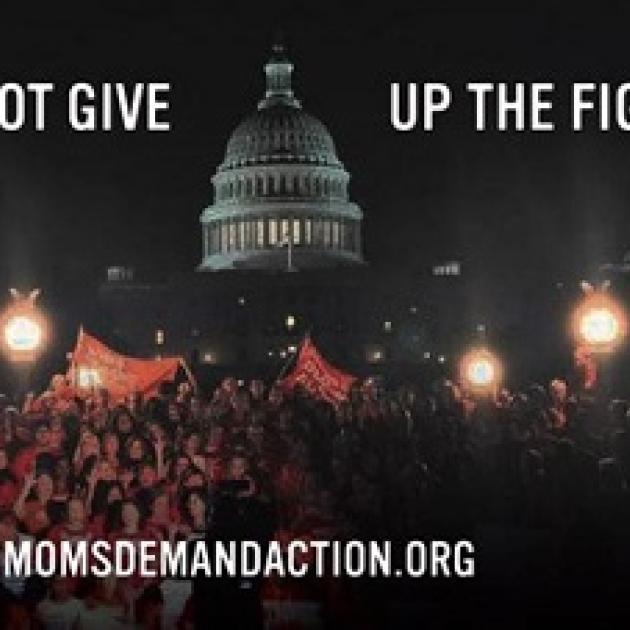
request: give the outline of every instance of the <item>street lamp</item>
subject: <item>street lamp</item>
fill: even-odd
[[[590,290],[578,305],[573,313],[572,324],[573,333],[578,343],[594,353],[601,354],[611,353],[625,337],[627,333],[627,318],[623,307],[605,292]]]
[[[42,342],[43,333],[42,328],[36,320],[26,315],[14,315],[9,318],[4,328],[5,341],[10,352],[17,356],[25,356],[36,351]]]
[[[460,377],[462,381],[468,388],[477,393],[489,393],[493,392],[501,381],[502,377],[502,368],[500,360],[491,352],[485,347],[471,349],[463,356],[460,362]]]
[[[14,368],[17,379],[17,400],[26,394],[29,388],[30,373],[32,367],[44,348],[48,334],[48,325],[46,319],[35,303],[39,293],[39,289],[33,290],[26,296],[11,288],[12,301],[0,316],[0,348]]]
[[[612,344],[617,338],[620,331],[620,327],[618,319],[612,311],[606,308],[596,308],[584,314],[579,322],[580,330],[580,334],[587,343],[596,345],[607,344]]]
[[[13,300],[0,317],[0,328],[2,332],[2,348],[8,359],[13,363],[27,364],[35,361],[42,350],[47,336],[47,321],[35,303],[40,290],[33,290],[26,297],[14,289],[10,289]]]

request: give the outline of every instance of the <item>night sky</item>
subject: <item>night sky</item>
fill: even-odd
[[[211,199],[210,177],[221,160],[230,131],[254,108],[265,87],[262,69],[277,28],[281,28],[295,66],[294,85],[304,107],[329,127],[342,160],[352,174],[351,195],[363,208],[366,257],[372,264],[417,271],[440,259],[459,258],[485,285],[502,289],[550,283],[622,255],[630,246],[630,134],[557,131],[553,134],[474,132],[470,103],[461,97],[439,121],[435,133],[396,133],[389,124],[389,86],[391,81],[446,81],[461,95],[465,81],[556,81],[555,118],[562,118],[570,81],[622,81],[630,79],[627,45],[627,16],[619,9],[586,14],[549,9],[530,1],[510,10],[503,4],[414,3],[412,9],[385,2],[376,9],[296,3],[258,3],[256,7],[238,3],[131,2],[122,0],[44,9],[15,9],[3,18],[0,28],[0,64],[2,81],[53,81],[60,90],[76,81],[169,81],[172,85],[170,133],[124,132],[80,134],[67,129],[63,97],[54,99],[46,132],[0,133],[0,285],[43,286],[47,294],[60,296],[94,287],[110,264],[132,264],[141,278],[153,279],[193,269],[200,259],[199,212]]]

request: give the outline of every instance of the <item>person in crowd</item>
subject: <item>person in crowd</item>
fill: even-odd
[[[75,496],[66,503],[65,517],[62,522],[50,528],[47,534],[47,538],[57,543],[63,540],[71,541],[71,543],[84,540],[88,542],[91,538],[91,533],[87,519],[84,500]]]
[[[12,507],[18,495],[18,483],[16,478],[9,468],[9,460],[7,452],[5,448],[0,448],[0,510],[5,510]]]
[[[163,630],[162,622],[164,603],[164,598],[160,589],[157,585],[154,584],[147,587],[138,598],[135,604],[135,616],[136,628],[139,630]]]
[[[374,379],[353,386],[347,401],[336,406],[255,378],[247,385],[229,376],[212,392],[204,393],[164,383],[155,397],[144,399],[136,393],[120,404],[101,388],[82,398],[58,380],[45,397],[33,397],[23,412],[4,404],[0,445],[0,542],[37,539],[131,541],[245,539],[261,541],[322,538],[409,539],[433,533],[503,531],[531,542],[522,528],[536,529],[536,546],[559,560],[556,581],[568,590],[574,573],[562,564],[568,543],[579,544],[582,525],[605,541],[607,533],[622,550],[630,517],[627,500],[630,483],[630,404],[583,394],[564,378],[479,400],[451,380],[389,388]],[[158,580],[120,579],[52,580],[35,605],[26,579],[0,579],[0,605],[20,622],[32,620],[44,628],[136,627],[159,629],[165,606]],[[285,579],[266,584],[239,579],[210,586],[198,582],[182,616],[184,627],[203,627],[211,617],[215,628],[263,627],[262,596],[316,598],[326,612],[348,605],[372,611],[378,607],[369,597],[359,600],[352,584],[306,581],[299,587]],[[620,552],[615,571],[627,570]]]
[[[131,541],[136,544],[136,550],[142,541],[160,542],[161,538],[160,532],[147,526],[147,514],[143,513],[135,501],[126,499],[121,502],[117,520],[109,524],[109,540],[113,545],[117,540]],[[120,579],[120,588],[127,610],[133,610],[135,602],[147,585],[153,583],[152,579],[140,575],[139,568],[139,563],[136,563],[136,570],[131,576]]]
[[[48,473],[42,472],[38,474],[30,473],[25,477],[22,489],[14,505],[14,512],[28,534],[35,536],[43,536],[51,523],[48,510],[53,496],[54,488],[52,477]]]
[[[48,593],[44,599],[36,605],[35,619],[38,625],[47,630],[74,630],[78,627],[81,605],[80,600],[73,595],[71,577],[54,576],[50,582]]]
[[[101,439],[102,449],[101,455],[103,459],[109,463],[115,471],[118,468],[119,462],[119,451],[120,445],[119,434],[112,430],[111,430],[104,433]]]
[[[9,510],[0,512],[0,591],[14,598],[20,600],[26,593],[28,577],[10,574],[4,564],[5,556],[5,548],[8,542],[13,543],[18,548],[22,542],[33,542],[33,537],[25,533],[18,523],[15,513]]]
[[[176,521],[170,507],[170,498],[164,484],[158,484],[148,498],[148,517],[146,523],[146,528],[154,532],[156,537],[163,540],[173,540],[173,533],[177,526]]]
[[[99,628],[106,630],[124,630],[129,627],[129,622],[131,618],[129,601],[125,597],[118,579],[114,575],[106,578],[98,578],[88,575],[79,587],[80,603],[77,620],[74,626],[75,630],[92,630]]]
[[[86,509],[90,515],[89,522],[89,526],[94,538],[104,539],[106,533],[112,531],[106,525],[112,521],[112,512],[116,509],[111,506],[120,506],[125,495],[125,491],[123,485],[118,481],[106,481],[98,480],[93,474],[90,478],[90,484],[85,503]]]
[[[201,537],[206,533],[207,525],[207,493],[198,488],[193,488],[185,492],[182,503],[183,525],[182,530],[186,532],[188,539],[193,539]]]

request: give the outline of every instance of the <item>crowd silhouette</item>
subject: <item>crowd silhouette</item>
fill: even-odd
[[[333,407],[298,390],[288,392],[278,385],[255,380],[245,384],[228,377],[211,393],[203,394],[185,384],[163,383],[157,396],[144,401],[136,394],[123,402],[110,400],[106,389],[79,398],[62,376],[56,376],[42,396],[30,396],[18,410],[6,397],[0,400],[3,422],[0,434],[0,543],[27,538],[59,540],[194,540],[202,537],[272,539],[391,540],[395,549],[411,539],[473,540],[477,555],[477,572],[473,580],[358,579],[314,577],[222,582],[125,578],[0,578],[0,614],[7,628],[196,628],[416,627],[440,619],[445,628],[457,620],[510,618],[512,626],[525,627],[537,616],[574,615],[616,616],[622,609],[630,571],[627,540],[630,514],[627,486],[630,472],[630,404],[594,390],[584,391],[560,379],[513,393],[505,389],[483,397],[471,397],[454,382],[413,383],[388,390],[372,379],[354,384],[347,401]]]

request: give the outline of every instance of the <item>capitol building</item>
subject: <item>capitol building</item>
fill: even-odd
[[[282,371],[308,333],[330,361],[358,374],[392,373],[399,368],[415,375],[422,365],[442,369],[450,353],[440,339],[450,339],[464,310],[452,289],[461,285],[459,264],[448,263],[423,272],[400,265],[384,268],[364,263],[362,240],[362,209],[351,200],[350,177],[324,124],[303,109],[291,86],[292,64],[282,46],[275,45],[265,68],[266,89],[254,112],[246,116],[229,137],[224,156],[212,178],[212,203],[202,210],[200,218],[202,238],[201,259],[196,269],[174,274],[160,282],[145,283],[123,264],[111,267],[97,297],[99,319],[85,324],[116,348],[131,355],[149,357],[183,355],[201,382],[212,382],[224,375],[273,377]]]
[[[214,202],[201,213],[203,256],[199,271],[212,271],[232,269],[304,269],[361,264],[361,209],[350,200],[348,188],[350,177],[338,156],[330,133],[318,119],[304,111],[292,88],[291,77],[293,66],[281,45],[275,45],[271,57],[264,67],[266,78],[266,91],[255,112],[247,116],[236,128],[229,139],[224,159],[213,176]]]

